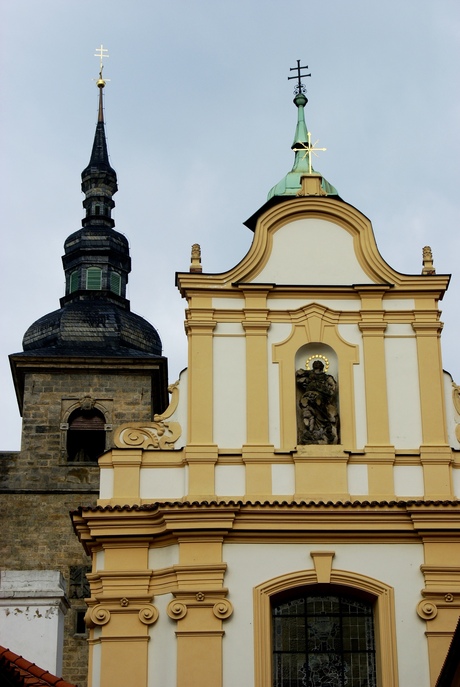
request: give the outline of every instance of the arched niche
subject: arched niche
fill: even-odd
[[[338,330],[339,313],[315,303],[290,313],[292,324],[291,332],[285,340],[273,345],[273,361],[279,365],[280,393],[280,447],[291,452],[297,445],[296,390],[295,369],[298,362],[300,366],[304,351],[310,350],[307,346],[312,345],[312,350],[325,351],[325,356],[331,353],[330,367],[337,376],[336,380],[340,391],[340,444],[344,451],[356,449],[356,430],[353,365],[359,364],[359,347],[343,339]]]
[[[297,445],[336,445],[341,443],[340,436],[340,422],[338,376],[338,360],[337,355],[332,347],[320,342],[311,342],[302,346],[295,354]]]

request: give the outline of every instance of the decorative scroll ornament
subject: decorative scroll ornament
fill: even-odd
[[[221,619],[225,619],[231,616],[233,612],[233,606],[227,599],[223,599],[213,605],[213,613],[217,618]]]
[[[148,450],[173,450],[175,443],[181,435],[182,431],[180,423],[173,421],[168,421],[175,411],[178,405],[179,395],[178,381],[168,387],[168,391],[172,394],[170,403],[167,409],[161,414],[154,415],[154,421],[148,425],[145,423],[131,423],[122,425],[117,429],[114,439],[115,446],[119,448],[133,447]]]
[[[438,610],[437,606],[432,602],[425,600],[421,600],[417,606],[417,614],[423,619],[428,620],[432,620],[437,616]]]
[[[184,603],[174,600],[168,604],[167,611],[169,617],[175,620],[179,620],[185,617],[187,613],[187,607]]]
[[[146,604],[139,612],[139,618],[142,623],[146,625],[150,625],[156,622],[159,616],[158,609],[157,611],[156,607],[150,604]]]
[[[97,605],[89,609],[85,615],[85,622],[87,626],[91,628],[97,626],[102,626],[108,623],[111,618],[111,614],[109,610],[105,608],[101,605]]]

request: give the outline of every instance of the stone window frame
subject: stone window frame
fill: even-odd
[[[69,398],[69,397],[61,399],[60,445],[60,464],[71,466],[78,465],[82,466],[83,464],[68,460],[67,447],[67,435],[69,428],[69,418],[74,411],[80,409],[82,396],[79,396],[77,400],[76,397]],[[103,414],[106,422],[104,426],[105,436],[105,451],[109,450],[112,445],[113,427],[112,417],[113,413],[113,398],[94,398],[94,408]],[[97,465],[97,461],[85,463],[86,465]]]
[[[374,600],[374,619],[377,677],[378,687],[398,687],[397,648],[395,614],[394,591],[392,587],[376,579],[348,571],[332,569],[328,584],[320,583],[323,589],[330,585],[331,591],[339,588],[344,593],[356,596],[363,593]],[[313,569],[294,572],[271,579],[255,587],[253,591],[254,609],[255,683],[255,687],[272,687],[272,599],[283,592],[290,592],[309,585],[318,585],[317,571]]]

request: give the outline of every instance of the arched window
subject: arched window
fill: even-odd
[[[322,571],[320,576],[331,581],[319,583],[316,569],[292,572],[266,581],[254,588],[255,678],[255,687],[376,687],[394,687],[398,684],[397,647],[394,608],[394,591],[392,587],[376,579],[353,572],[331,568],[330,575]],[[329,665],[327,677],[321,676],[320,665]],[[324,554],[312,553],[316,568],[318,555],[323,560]]]
[[[69,427],[67,433],[67,455],[69,461],[82,462],[95,462],[100,455],[105,451],[105,419],[103,414],[98,410],[94,408],[90,410],[77,409],[69,416]]]
[[[275,598],[272,603],[273,650],[273,687],[376,687],[376,666],[373,609],[373,601],[332,590],[305,587],[292,591],[288,597]]]
[[[86,288],[89,290],[101,290],[102,286],[102,270],[97,267],[91,267],[86,269]]]

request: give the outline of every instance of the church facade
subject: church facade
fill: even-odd
[[[430,248],[424,247],[421,275],[404,275],[393,270],[379,254],[370,221],[346,201],[310,164],[313,151],[304,116],[306,97],[300,79],[294,100],[297,110],[293,169],[270,191],[267,203],[246,222],[254,237],[249,253],[232,269],[220,275],[202,272],[199,246],[193,246],[190,272],[177,274],[177,285],[187,304],[188,367],[170,388],[170,405],[151,419],[139,417],[115,427],[114,447],[99,458],[100,494],[96,504],[73,511],[74,528],[92,563],[86,623],[90,629],[89,686],[94,687],[216,687],[234,684],[260,687],[339,686],[362,687],[435,687],[460,614],[460,388],[442,368],[440,306],[450,276],[436,273]]]

